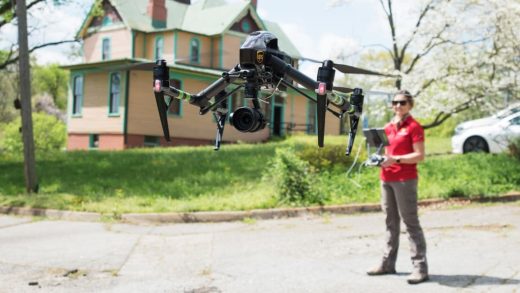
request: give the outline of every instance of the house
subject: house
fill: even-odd
[[[240,46],[250,32],[261,30],[270,31],[278,37],[280,48],[296,60],[301,55],[278,25],[261,19],[256,12],[256,0],[228,3],[222,0],[203,0],[193,3],[188,0],[105,0],[93,7],[80,28],[77,37],[82,41],[83,63],[65,66],[71,72],[67,117],[68,149],[122,149],[134,147],[169,145],[212,145],[216,132],[216,123],[211,113],[199,116],[199,108],[176,99],[168,114],[172,143],[164,140],[152,88],[152,72],[133,69],[126,65],[165,59],[170,66],[171,84],[187,92],[196,93],[203,89],[220,77],[223,71],[227,71],[238,63]],[[293,90],[280,93],[262,92],[263,99],[267,101],[262,106],[269,122],[269,127],[254,133],[241,133],[229,125],[224,130],[223,142],[244,141],[248,142],[265,141],[271,136],[283,135],[288,131],[298,130],[315,133],[315,104]],[[340,124],[335,117],[327,117],[326,134],[340,134]],[[248,103],[239,93],[229,98],[230,111]]]

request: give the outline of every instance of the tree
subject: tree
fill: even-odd
[[[504,100],[514,101],[520,99],[520,33],[518,29],[520,25],[520,2],[512,0],[496,0],[492,1],[472,1],[458,7],[461,12],[462,17],[457,28],[458,42],[450,41],[448,45],[435,52],[422,64],[414,74],[404,78],[408,85],[417,84],[421,81],[427,81],[430,85],[422,96],[428,100],[422,99],[421,104],[423,109],[435,113],[431,122],[425,127],[433,127],[441,124],[453,115],[469,109],[492,109],[505,106]],[[421,92],[421,87],[415,89]]]
[[[0,0],[0,31],[6,25],[11,23],[16,24],[17,20],[17,16],[12,3],[16,2],[12,0]],[[8,66],[17,62],[19,58],[17,44],[11,44],[4,54],[0,56],[0,70],[4,69]],[[27,4],[27,10],[35,9],[42,5],[61,5],[65,3],[70,2],[70,0],[34,0]],[[68,40],[60,40],[48,42],[45,42],[41,44],[35,45],[29,48],[29,54],[39,49],[50,46],[53,46],[66,43],[74,43],[78,41],[75,39]]]
[[[407,33],[402,33],[405,29],[398,26],[392,0],[378,0],[387,20],[392,45],[376,44],[391,58],[393,69],[402,77],[395,81],[394,89],[406,88],[412,91],[418,102],[416,109],[428,114],[433,119],[431,123],[424,124],[424,128],[436,127],[453,115],[468,109],[480,106],[490,106],[500,93],[508,92],[513,100],[518,99],[519,45],[519,24],[520,3],[514,0],[423,0],[418,2],[418,10],[414,17],[413,26]]]
[[[51,64],[44,66],[33,66],[33,77],[32,82],[35,93],[43,94],[48,93],[52,98],[54,103],[59,109],[64,110],[66,106],[66,102],[69,76],[65,70],[61,69],[58,64]]]

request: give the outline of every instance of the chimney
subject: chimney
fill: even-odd
[[[259,1],[255,0],[251,0],[251,4],[256,10],[257,6],[257,2]]]
[[[150,0],[148,1],[147,10],[147,14],[151,17],[152,21],[152,26],[156,28],[162,28],[166,27],[167,14],[167,10],[165,6],[165,0]]]

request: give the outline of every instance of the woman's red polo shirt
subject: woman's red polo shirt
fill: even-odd
[[[386,147],[386,154],[392,156],[396,156],[408,154],[413,152],[413,144],[415,143],[424,141],[424,131],[420,124],[411,116],[407,116],[398,129],[396,124],[388,123],[384,129],[389,141],[389,146]],[[381,180],[389,182],[392,181],[404,181],[418,178],[416,164],[397,164],[397,163],[385,168],[381,168],[381,172],[380,176]]]

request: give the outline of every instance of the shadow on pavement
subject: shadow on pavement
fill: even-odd
[[[520,284],[520,280],[516,279],[493,277],[489,276],[471,275],[430,275],[430,282],[435,282],[445,286],[463,288],[476,286],[481,285],[516,285]]]

